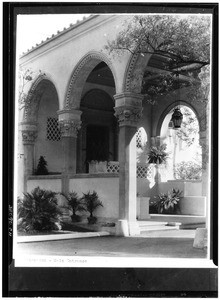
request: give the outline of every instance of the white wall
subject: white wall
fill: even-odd
[[[94,215],[100,218],[115,219],[119,217],[119,177],[112,178],[108,177],[108,178],[95,177],[97,178],[88,177],[86,178],[74,178],[70,179],[70,186],[69,190],[77,192],[80,197],[84,194],[81,193],[86,193],[89,191],[96,191],[99,197],[103,204],[103,207],[99,207],[94,213]]]
[[[27,183],[27,192],[30,192],[35,188],[39,186],[40,188],[53,191],[54,192],[61,192],[61,179],[50,179],[40,178],[38,179],[29,179]]]

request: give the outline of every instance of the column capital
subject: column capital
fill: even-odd
[[[22,140],[23,144],[30,144],[28,145],[34,144],[37,137],[37,124],[35,123],[29,123],[21,122],[19,125],[20,129],[22,133]]]
[[[78,110],[70,109],[65,109],[57,112],[58,114],[60,128],[62,137],[77,137],[77,134],[79,130],[81,127],[81,117],[82,111]]]
[[[142,114],[142,105],[143,95],[127,92],[123,93],[114,95],[115,103],[115,108],[114,106],[115,113],[114,115],[118,118],[119,126],[131,126],[136,127],[140,118],[141,118]]]
[[[60,120],[59,123],[61,134],[62,137],[75,137],[76,139],[79,130],[81,127],[81,121],[71,120]]]

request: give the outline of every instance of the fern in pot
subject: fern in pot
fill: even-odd
[[[166,193],[162,193],[157,196],[158,200],[159,201],[155,202],[155,205],[159,214],[176,214],[180,213],[179,204],[179,202],[182,197],[182,191],[181,191],[177,189],[177,190],[173,188],[173,189],[169,191]]]
[[[82,199],[84,202],[86,209],[90,214],[90,216],[88,218],[88,223],[91,224],[95,224],[97,221],[97,216],[96,218],[93,214],[96,209],[101,206],[103,207],[103,205],[99,198],[99,197],[96,191],[90,192],[90,190],[87,194],[83,193],[83,195]]]
[[[155,164],[156,172],[156,173],[155,177],[156,181],[160,181],[161,179],[159,172],[159,165],[166,163],[166,161],[168,157],[168,153],[166,150],[167,145],[165,144],[161,144],[163,145],[156,146],[152,146],[148,154],[148,163],[151,164]]]
[[[77,214],[77,212],[81,212],[86,211],[86,208],[84,204],[82,199],[80,198],[79,197],[77,193],[72,191],[73,192],[71,192],[67,194],[61,193],[61,195],[63,195],[67,201],[68,203],[68,207],[71,211],[72,213],[71,218],[73,222],[80,222],[81,220],[81,216]]]

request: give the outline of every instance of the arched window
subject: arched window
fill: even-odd
[[[169,172],[167,180],[168,179],[197,180],[201,178],[202,160],[201,152],[201,148],[199,144],[199,123],[195,114],[192,109],[185,105],[181,105],[180,108],[183,115],[183,120],[180,129],[170,129],[168,125],[172,115],[173,109],[167,114],[162,124],[161,131],[160,135],[163,142],[167,144],[167,150],[169,153],[168,166]]]

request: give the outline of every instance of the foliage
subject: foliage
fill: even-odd
[[[44,157],[42,156],[40,156],[37,168],[35,172],[35,175],[48,175],[49,173],[47,167],[47,163]]]
[[[148,163],[162,164],[162,163],[166,162],[167,156],[168,158],[168,153],[165,151],[167,146],[165,145],[167,144],[161,144],[163,145],[156,146],[152,146],[148,154]]]
[[[187,144],[187,147],[191,146],[194,142],[199,133],[199,125],[196,117],[194,113],[189,109],[185,106],[181,106],[181,111],[183,115],[183,120],[181,126],[181,128],[176,131],[176,133],[178,137],[179,138]]]
[[[86,210],[85,206],[81,198],[79,198],[78,194],[75,192],[71,192],[67,194],[61,193],[66,199],[68,202],[68,207],[70,208],[72,212],[72,217],[71,215],[72,221],[80,221],[80,216],[79,216],[75,213],[80,212],[81,212]]]
[[[114,41],[109,41],[106,47],[110,52],[115,51],[122,53],[126,50],[133,54],[136,53],[142,53],[159,54],[170,59],[171,67],[185,63],[199,62],[203,61],[205,65],[209,63],[210,55],[210,17],[198,15],[199,16],[171,15],[137,15],[130,18],[123,24],[123,28],[117,35]]]
[[[157,196],[158,200],[159,199],[156,203],[155,201],[155,205],[157,208],[158,213],[177,213],[179,209],[179,202],[181,198],[182,191],[181,191],[173,189],[166,193],[162,193]]]
[[[93,214],[96,209],[100,206],[104,207],[101,201],[99,199],[97,192],[93,191],[94,192],[90,192],[90,191],[85,194],[84,192],[82,198],[85,204],[87,210],[90,214],[90,217],[88,219],[90,223],[90,219],[93,220],[95,220]]]
[[[186,161],[188,162],[183,161],[175,165],[175,173],[176,179],[191,180],[196,180],[201,179],[202,172],[202,168],[201,165],[198,164],[193,162],[194,161]]]
[[[58,228],[56,223],[60,221],[61,212],[58,208],[57,204],[56,193],[48,190],[41,189],[37,187],[30,193],[25,193],[23,198],[18,198],[18,230],[26,232],[37,231],[47,231],[54,230]]]
[[[156,100],[152,100],[152,96],[162,94],[181,87],[191,85],[190,99],[198,101],[207,101],[209,92],[209,82],[206,81],[209,76],[209,66],[207,66],[210,62],[210,39],[211,20],[210,16],[198,15],[137,15],[127,19],[123,24],[121,29],[114,40],[109,40],[106,45],[105,49],[114,54],[123,55],[126,51],[132,54],[139,54],[144,57],[147,54],[155,54],[162,58],[163,69],[169,71],[166,75],[164,72],[158,75],[153,73],[148,76],[143,73],[142,92],[149,103],[154,104]],[[177,81],[175,77],[177,73],[188,76],[188,81],[183,82]],[[198,78],[198,71],[205,66],[201,78]],[[186,65],[191,65],[191,70],[187,70]],[[201,83],[198,80],[194,81],[193,78],[199,79]],[[155,78],[151,83],[151,77]]]

